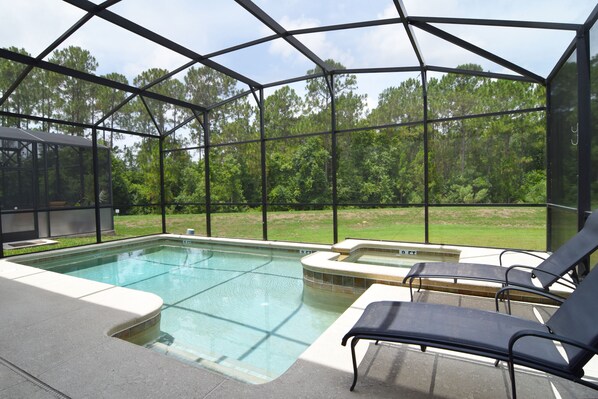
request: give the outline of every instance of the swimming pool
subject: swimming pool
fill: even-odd
[[[267,382],[279,376],[291,366],[302,352],[348,307],[355,298],[304,287],[302,267],[300,261],[302,254],[281,250],[223,246],[202,247],[194,244],[176,245],[171,242],[123,250],[65,257],[54,260],[26,262],[33,266],[74,276],[154,293],[163,298],[159,339],[145,344],[150,348],[215,370],[244,381],[255,383]]]

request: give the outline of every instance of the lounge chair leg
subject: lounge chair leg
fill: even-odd
[[[516,395],[515,376],[514,365],[512,361],[510,362],[509,363],[509,373],[511,382],[512,390],[512,399],[516,399]]]
[[[494,366],[497,367],[498,367],[498,366],[500,362],[500,360],[498,359],[496,360],[495,361]]]
[[[427,346],[423,345],[420,345],[420,348],[422,352],[426,352]]]
[[[497,294],[495,296],[495,311],[498,312],[499,312],[499,301],[500,301],[499,297],[499,293],[497,291]]]
[[[355,347],[357,343],[359,340],[358,338],[354,337],[351,342],[351,351],[354,376],[352,384],[349,391],[353,391],[357,381],[358,376],[358,372],[355,353]]]
[[[411,302],[413,302],[413,289],[412,287],[413,279],[411,279],[409,280],[409,284],[410,294]]]
[[[504,287],[502,288],[496,292],[495,297],[495,306],[497,313],[499,310],[499,301],[504,302],[505,306],[505,310],[507,314],[511,315],[510,289],[510,288],[506,286],[502,286]]]

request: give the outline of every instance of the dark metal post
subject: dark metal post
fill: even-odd
[[[102,243],[101,228],[100,197],[99,178],[99,169],[98,152],[97,129],[94,127],[92,130],[92,157],[93,165],[94,187],[94,205],[95,213],[96,235],[96,243]]]
[[[590,175],[591,165],[591,153],[590,149],[591,141],[591,110],[590,103],[591,99],[590,82],[589,51],[589,43],[585,32],[579,32],[577,38],[577,57],[578,79],[578,121],[579,125],[578,134],[578,154],[579,158],[578,169],[578,188],[579,192],[578,197],[579,229],[583,227],[585,219],[584,215],[586,211],[590,211],[590,191],[591,179]]]
[[[85,191],[85,187],[84,160],[84,156],[83,151],[85,150],[81,147],[76,147],[77,152],[78,156],[78,162],[80,167],[79,180],[79,191],[80,195],[79,202],[81,206],[84,206],[84,202],[86,194]]]
[[[207,237],[211,237],[211,204],[210,181],[210,164],[209,160],[210,144],[210,135],[209,118],[209,114],[206,110],[203,114],[204,144],[204,156],[205,184],[206,218],[206,233]]]
[[[260,128],[261,173],[261,180],[262,188],[261,192],[262,216],[263,240],[268,240],[267,213],[267,186],[266,153],[265,128],[264,123],[264,92],[261,88],[259,92]]]
[[[164,162],[164,158],[163,145],[165,138],[163,135],[160,135],[159,140],[159,158],[160,180],[160,200],[161,214],[162,232],[164,235],[167,231],[166,226],[166,216],[165,183]]]
[[[552,204],[552,159],[553,136],[552,127],[552,121],[551,80],[549,79],[546,85],[546,139],[547,137],[546,146],[546,199],[547,205],[546,224],[547,228],[546,235],[546,251],[552,251],[552,208],[550,204]]]
[[[423,135],[424,157],[424,241],[427,245],[430,241],[429,240],[429,148],[428,125],[428,106],[427,83],[427,74],[425,69],[422,69],[421,77],[422,79],[423,112]]]
[[[56,156],[55,161],[56,169],[55,167],[55,171],[56,193],[62,193],[62,187],[60,175],[61,164],[60,149],[59,145],[55,144],[52,146],[54,147]]]
[[[110,210],[113,215],[114,211],[114,201],[113,194],[112,171],[112,150],[110,147],[107,152],[107,156],[106,161],[107,162],[106,166],[108,170],[108,190]],[[114,229],[114,222],[112,222],[112,229]]]
[[[38,170],[39,172],[38,161],[38,146],[36,142],[32,142],[32,179],[33,201],[34,227],[35,233],[38,238],[39,236],[39,187]],[[41,144],[41,145],[43,149],[43,144]]]
[[[591,167],[591,108],[590,104],[591,100],[590,79],[590,63],[589,39],[588,41],[589,32],[584,29],[578,32],[577,39],[578,95],[578,192],[578,231],[582,228],[585,222],[585,212],[591,210],[591,201],[590,197],[591,177],[590,173]],[[579,274],[584,275],[589,272],[589,259],[586,258],[583,262],[583,269],[579,270]]]
[[[50,237],[50,210],[48,209],[49,203],[49,185],[48,162],[48,157],[50,156],[50,152],[48,148],[48,144],[44,143],[42,146],[43,150],[44,163],[43,168],[44,189],[43,206],[46,209],[44,213],[45,214],[47,230],[44,232]]]
[[[337,136],[336,132],[337,128],[335,95],[334,90],[334,75],[331,73],[329,80],[329,86],[331,98],[331,173],[332,195],[333,226],[333,243],[338,243],[338,203],[337,180]]]

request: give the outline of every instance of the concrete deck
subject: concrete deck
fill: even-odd
[[[328,398],[509,398],[509,379],[505,365],[494,368],[492,360],[430,349],[423,354],[417,347],[386,344],[375,346],[363,341],[357,347],[361,359],[359,380],[354,392],[348,391],[352,378],[350,349],[340,345],[341,338],[357,319],[366,305],[372,301],[382,299],[409,300],[407,288],[374,285],[353,304],[301,357],[283,376],[267,384],[249,385],[110,336],[116,332],[148,320],[161,305],[161,300],[154,295],[68,277],[24,266],[16,267],[7,262],[0,270],[0,398],[53,398],[60,397],[83,398]],[[517,376],[518,392],[521,398],[596,398],[598,392],[562,379],[530,370],[518,369]],[[416,300],[493,309],[493,300],[436,292],[417,293]],[[554,310],[548,307],[517,304],[513,313],[526,317],[547,316]],[[590,374],[598,375],[593,366]]]

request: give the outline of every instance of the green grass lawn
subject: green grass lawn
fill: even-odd
[[[530,208],[508,207],[504,208],[482,207],[442,207],[430,209],[429,218],[430,228],[428,240],[432,243],[545,250],[546,240],[546,212],[544,208]],[[338,209],[339,242],[346,237],[415,242],[424,242],[424,214],[421,208],[391,208],[385,209]],[[329,244],[333,243],[332,210],[268,212],[268,240],[274,240]],[[212,237],[262,239],[262,216],[259,211],[236,213],[218,213],[212,215]],[[161,233],[162,229],[160,215],[140,215],[114,217],[115,233],[101,236],[104,241]],[[167,232],[184,235],[188,228],[193,228],[196,235],[206,236],[206,218],[204,214],[167,215]],[[95,242],[95,236],[79,238],[58,238],[59,244],[25,249],[4,251],[6,256],[57,248],[77,246]]]

